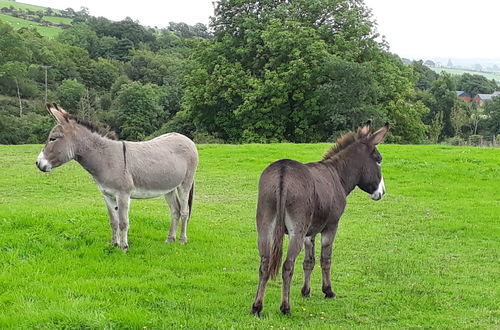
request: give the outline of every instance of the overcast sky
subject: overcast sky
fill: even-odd
[[[378,32],[385,36],[391,51],[401,56],[413,59],[426,58],[490,58],[500,59],[500,24],[498,18],[500,14],[500,0],[476,0],[472,1],[454,0],[364,0],[368,7],[372,8],[374,17],[378,24]],[[151,0],[129,1],[103,0],[19,0],[23,2],[59,9],[72,8],[78,10],[83,6],[87,7],[91,15],[107,17],[112,20],[120,20],[128,16],[144,25],[164,27],[171,21],[192,24],[199,23],[208,24],[209,18],[213,13],[213,0],[171,0],[155,1]]]

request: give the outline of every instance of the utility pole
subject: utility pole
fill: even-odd
[[[47,104],[47,92],[48,88],[47,87],[47,83],[48,69],[52,67],[53,66],[43,65],[45,66],[41,66],[45,69],[45,104]]]

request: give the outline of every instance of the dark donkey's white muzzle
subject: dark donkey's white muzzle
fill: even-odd
[[[385,187],[383,176],[382,178],[381,176],[381,180],[376,191],[371,194],[371,198],[376,201],[380,200],[385,193],[386,192]]]

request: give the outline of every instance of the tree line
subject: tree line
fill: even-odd
[[[200,142],[242,143],[257,142],[310,142],[329,141],[369,119],[379,122],[390,121],[393,127],[389,141],[399,143],[425,143],[480,134],[500,134],[500,100],[494,99],[481,109],[457,99],[455,90],[464,90],[470,94],[489,93],[499,88],[496,82],[477,75],[452,76],[433,72],[420,61],[407,65],[389,51],[386,42],[380,39],[370,12],[362,0],[279,0],[245,1],[223,0],[218,2],[209,27],[199,24],[171,23],[164,29],[145,27],[129,18],[116,22],[100,17],[91,17],[86,10],[74,12],[72,26],[64,30],[54,39],[45,38],[34,29],[24,28],[16,31],[0,21],[0,144],[42,143],[53,123],[43,107],[45,100],[59,103],[69,111],[87,120],[105,122],[123,139],[140,140],[171,131],[181,132]]]

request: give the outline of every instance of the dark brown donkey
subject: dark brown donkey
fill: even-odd
[[[281,262],[284,233],[289,235],[289,245],[282,271],[283,284],[281,310],[283,314],[290,314],[289,295],[295,260],[304,243],[305,249],[305,257],[303,265],[305,275],[302,296],[310,296],[310,276],[315,264],[314,247],[315,236],[321,232],[321,246],[322,290],[327,298],[336,297],[331,287],[330,274],[332,245],[337,231],[339,220],[345,208],[347,195],[357,186],[371,195],[372,200],[380,200],[385,192],[385,188],[380,166],[382,158],[376,147],[385,137],[389,128],[388,123],[371,135],[371,121],[355,133],[348,133],[337,140],[337,144],[329,150],[321,161],[305,164],[289,159],[278,160],[267,167],[260,177],[258,202],[256,219],[257,223],[259,253],[261,258],[258,289],[252,308],[253,313],[259,315],[262,310],[266,284],[269,278],[275,279]]]

